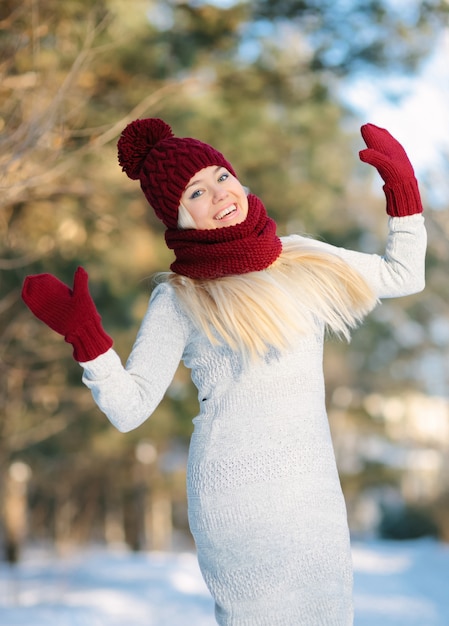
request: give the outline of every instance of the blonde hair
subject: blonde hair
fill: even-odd
[[[177,225],[180,230],[193,229],[197,228],[194,220],[190,213],[184,205],[180,202],[178,209],[178,221]]]
[[[184,308],[196,326],[216,345],[224,342],[248,360],[263,357],[271,347],[282,351],[287,349],[298,336],[316,332],[321,322],[330,331],[349,340],[350,332],[375,305],[377,300],[372,291],[360,274],[338,256],[318,249],[312,245],[294,237],[284,239],[282,252],[279,258],[266,270],[208,280],[193,279],[170,272],[163,275],[173,287]]]

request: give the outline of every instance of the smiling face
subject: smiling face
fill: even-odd
[[[238,180],[225,168],[221,166],[209,166],[200,170],[191,178],[182,195],[180,202],[191,216],[197,229],[202,230],[220,228],[241,223],[246,219],[248,212],[248,200],[245,190]]]

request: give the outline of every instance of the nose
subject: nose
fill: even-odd
[[[213,202],[218,202],[225,198],[227,194],[226,190],[222,184],[216,183],[213,187],[212,192],[213,198]]]

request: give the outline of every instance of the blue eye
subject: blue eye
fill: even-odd
[[[200,196],[202,192],[200,191],[202,190],[197,190],[191,194],[190,199],[194,199]]]
[[[219,182],[221,182],[227,179],[228,177],[229,179],[229,173],[226,172],[222,174],[218,179]]]

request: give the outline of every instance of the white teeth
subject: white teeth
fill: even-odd
[[[236,208],[234,204],[218,214],[217,215],[215,219],[220,220],[236,210]]]

